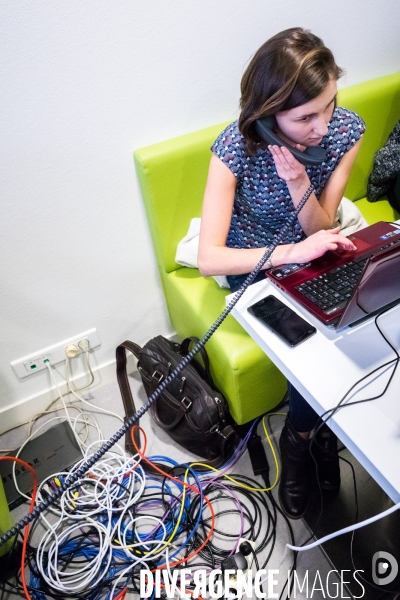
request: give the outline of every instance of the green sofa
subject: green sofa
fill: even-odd
[[[177,245],[187,232],[191,218],[200,216],[203,196],[211,153],[209,147],[227,123],[218,125],[137,150],[134,154],[135,161],[171,322],[180,337],[196,336],[201,338],[214,322],[225,306],[225,297],[230,291],[218,287],[214,279],[201,276],[198,270],[180,266],[174,261]],[[284,377],[230,314],[206,345],[215,382],[227,397],[231,413],[237,423],[243,424],[275,407],[283,397],[286,389],[286,382]],[[365,199],[368,176],[372,167],[374,153],[383,145],[400,116],[400,72],[343,89],[339,95],[339,105],[354,110],[365,120],[367,129],[345,193],[346,197],[356,202],[369,224],[381,220],[390,221],[399,218],[386,200],[371,204]]]

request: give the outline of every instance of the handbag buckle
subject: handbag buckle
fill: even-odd
[[[152,379],[158,380],[156,381],[159,383],[160,383],[164,377],[159,371],[155,370],[152,375]]]
[[[219,424],[216,424],[212,426],[209,431],[211,433],[216,433],[222,437],[226,440],[227,439],[225,435],[219,430]]]
[[[187,397],[183,397],[181,401],[181,403],[183,406],[185,410],[187,410],[191,407],[192,403]]]

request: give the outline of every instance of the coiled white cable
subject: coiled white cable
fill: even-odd
[[[113,591],[126,574],[139,563],[147,566],[147,562],[156,553],[166,544],[167,531],[160,517],[133,515],[130,510],[143,494],[145,487],[146,476],[140,464],[140,459],[126,455],[123,449],[117,445],[97,462],[89,474],[77,482],[75,486],[62,495],[58,506],[53,506],[52,513],[58,518],[54,524],[43,515],[42,522],[47,530],[39,542],[36,559],[39,572],[45,581],[56,590],[66,595],[93,588],[101,582],[113,558],[113,551],[120,550],[130,558],[129,566],[121,570],[113,583]],[[76,534],[86,534],[89,539],[93,538],[93,548],[90,556],[71,568],[66,569],[63,558],[65,547]],[[152,521],[161,534],[157,539],[141,541],[139,527],[141,523],[145,525]],[[37,502],[41,501],[45,490],[49,483],[49,478],[39,486]],[[138,547],[146,549],[146,555],[140,558],[131,551]],[[100,442],[94,442],[86,449],[85,454],[89,455]],[[87,459],[86,455],[71,471],[75,471]],[[127,538],[133,534],[138,541],[133,543]]]

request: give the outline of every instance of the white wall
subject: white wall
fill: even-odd
[[[399,0],[211,0],[56,0],[0,0],[1,156],[0,250],[1,288],[0,330],[2,335],[0,409],[12,407],[50,387],[48,373],[38,373],[20,382],[10,368],[11,361],[96,326],[103,344],[93,355],[98,367],[112,362],[116,345],[127,338],[142,343],[154,334],[171,333],[132,159],[133,149],[236,117],[239,94],[239,83],[245,64],[261,43],[278,31],[296,25],[307,27],[323,38],[347,73],[341,85],[347,85],[394,72],[400,69]]]

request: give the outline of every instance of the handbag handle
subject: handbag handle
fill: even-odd
[[[136,413],[136,410],[127,374],[126,363],[126,349],[137,357],[141,348],[136,344],[129,341],[125,341],[116,348],[116,368],[117,378],[124,406],[125,415],[124,422],[125,422]],[[125,433],[125,447],[130,453],[134,455],[136,451],[132,442],[130,430]],[[134,436],[136,445],[140,450],[140,432],[135,429]]]
[[[166,431],[174,428],[182,419],[185,415],[186,411],[182,405],[180,406],[176,415],[174,419],[170,424],[166,424],[161,421],[157,411],[156,403],[154,403],[151,408],[153,418],[156,424],[162,429]]]
[[[198,353],[201,357],[204,365],[204,369],[201,364],[197,363],[195,368],[200,367],[207,382],[212,388],[216,389],[213,380],[211,373],[210,367],[210,363],[208,355],[204,347],[202,347]],[[184,339],[180,346],[180,353],[185,357],[189,352],[190,346],[191,344],[196,345],[200,340],[196,337],[192,336]]]
[[[131,391],[127,373],[126,364],[127,364],[126,355],[127,350],[133,354],[138,358],[141,347],[135,343],[128,340],[120,344],[116,349],[116,367],[117,377],[125,412],[124,423],[136,413],[136,409]],[[125,449],[133,455],[137,454],[137,452],[131,438],[131,432],[129,429],[125,435]],[[145,471],[155,475],[161,474],[148,463],[142,461],[141,465]],[[157,463],[152,463],[157,467],[168,474],[173,471],[173,467]],[[140,431],[134,428],[134,436],[135,444],[139,450],[141,446],[140,437]],[[138,420],[137,425],[140,425]]]

